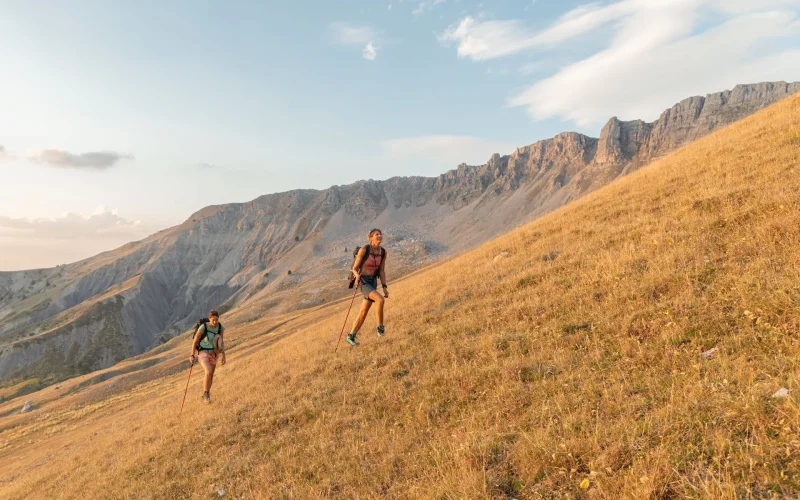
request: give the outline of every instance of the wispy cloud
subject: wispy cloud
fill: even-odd
[[[60,150],[48,149],[39,153],[29,155],[28,159],[36,163],[41,163],[56,167],[64,168],[93,169],[102,170],[110,168],[114,166],[121,160],[131,160],[135,158],[131,155],[112,151],[86,152],[88,153],[75,154]]]
[[[0,262],[0,270],[17,270],[47,267],[77,261],[121,246],[132,241],[140,240],[154,233],[158,228],[124,218],[115,210],[100,206],[93,214],[87,215],[68,213],[58,217],[33,219],[0,216],[0,246],[3,250]]]
[[[219,165],[214,164],[205,162],[201,162],[197,164],[196,163],[196,168],[203,170],[211,170],[220,168]]]
[[[382,141],[381,145],[385,154],[394,158],[414,158],[437,162],[446,165],[454,166],[460,163],[482,164],[494,153],[506,154],[510,153],[515,149],[514,145],[506,142],[489,140],[471,136],[457,135],[431,135],[414,137],[393,139]]]
[[[415,16],[419,16],[424,14],[424,13],[434,9],[437,6],[446,2],[448,0],[424,0],[419,2],[416,8],[411,13]]]
[[[561,44],[577,41],[584,36],[598,33],[601,28],[612,25],[614,29],[606,44],[586,58],[559,68],[554,74],[538,81],[508,101],[510,105],[524,107],[536,119],[559,117],[584,126],[599,123],[614,115],[652,119],[666,106],[684,97],[729,88],[734,84],[770,80],[800,79],[797,44],[787,43],[800,36],[798,17],[800,0],[765,0],[758,2],[739,0],[619,0],[609,4],[592,3],[572,9],[543,30],[535,31],[519,20],[480,20],[467,16],[438,37],[444,44],[456,44],[458,57],[484,61],[530,51],[537,54],[557,50]],[[524,73],[536,69],[534,61],[519,68]]]
[[[567,13],[546,29],[536,32],[529,30],[521,20],[490,20],[482,21],[471,16],[466,16],[456,25],[452,26],[439,36],[439,40],[446,44],[456,42],[458,57],[482,61],[510,55],[533,48],[550,47],[592,30],[621,17],[634,8],[631,4],[642,3],[638,0],[627,0],[604,7],[594,4],[578,7]]]
[[[122,218],[116,209],[110,209],[104,206],[99,206],[93,214],[86,216],[74,213],[66,213],[59,217],[47,219],[37,219],[15,218],[0,216],[0,236],[12,236],[17,239],[71,240],[89,238],[103,238],[123,236],[133,238],[145,236],[148,232],[140,221],[132,221]]]
[[[372,61],[376,59],[378,50],[383,42],[383,33],[371,27],[365,26],[350,25],[345,23],[331,23],[330,30],[336,42],[343,45],[362,48],[362,57],[367,60]]]

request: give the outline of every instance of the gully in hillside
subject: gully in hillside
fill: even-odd
[[[381,247],[382,233],[380,229],[372,229],[369,233],[369,244],[359,249],[355,257],[352,270],[355,282],[360,289],[364,298],[360,313],[355,322],[351,332],[346,339],[347,343],[353,346],[357,345],[356,336],[364,322],[372,303],[376,304],[377,335],[382,337],[385,333],[384,320],[384,300],[389,297],[385,273],[387,251]],[[383,291],[383,296],[377,290],[377,278],[381,280]]]
[[[217,363],[218,358],[222,366],[226,363],[225,351],[223,339],[224,327],[219,321],[219,313],[215,310],[211,310],[206,321],[201,320],[199,325],[196,330],[192,344],[190,363],[192,366],[197,360],[201,365],[205,372],[203,399],[204,403],[210,403],[210,389],[213,382],[213,378]]]

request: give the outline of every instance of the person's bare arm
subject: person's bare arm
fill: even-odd
[[[383,288],[383,293],[384,297],[388,298],[388,291],[385,270],[386,261],[388,256],[388,252],[386,252],[381,262],[379,273],[380,278]]]
[[[204,327],[202,324],[197,330],[193,339],[191,352],[190,357],[190,364],[194,364],[197,350],[199,344],[201,340],[201,335],[200,329]]]

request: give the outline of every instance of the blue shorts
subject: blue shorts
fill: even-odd
[[[360,289],[365,300],[372,302],[375,301],[369,298],[370,293],[377,290],[377,276],[361,276],[361,282]]]

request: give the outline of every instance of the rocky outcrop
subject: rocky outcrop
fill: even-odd
[[[320,304],[327,297],[338,297],[351,257],[343,249],[363,244],[367,227],[378,226],[384,230],[394,273],[410,270],[419,265],[482,242],[573,200],[679,147],[800,90],[800,83],[778,83],[740,85],[729,91],[686,99],[667,110],[654,122],[609,120],[597,139],[570,131],[517,149],[509,155],[494,154],[483,166],[462,165],[437,177],[398,177],[386,180],[369,180],[322,190],[299,190],[262,196],[250,202],[203,208],[178,226],[85,261],[53,269],[0,274],[0,378],[47,373],[77,374],[104,367],[146,350],[183,331],[213,306],[229,309],[244,303],[257,304],[260,315]]]
[[[705,97],[692,97],[684,100],[663,112],[657,121],[650,124],[650,130],[645,140],[631,157],[634,163],[628,171],[656,158],[666,155],[677,148],[724,126],[728,125],[800,90],[800,83],[771,82],[751,85],[738,85],[732,90],[710,94]]]

